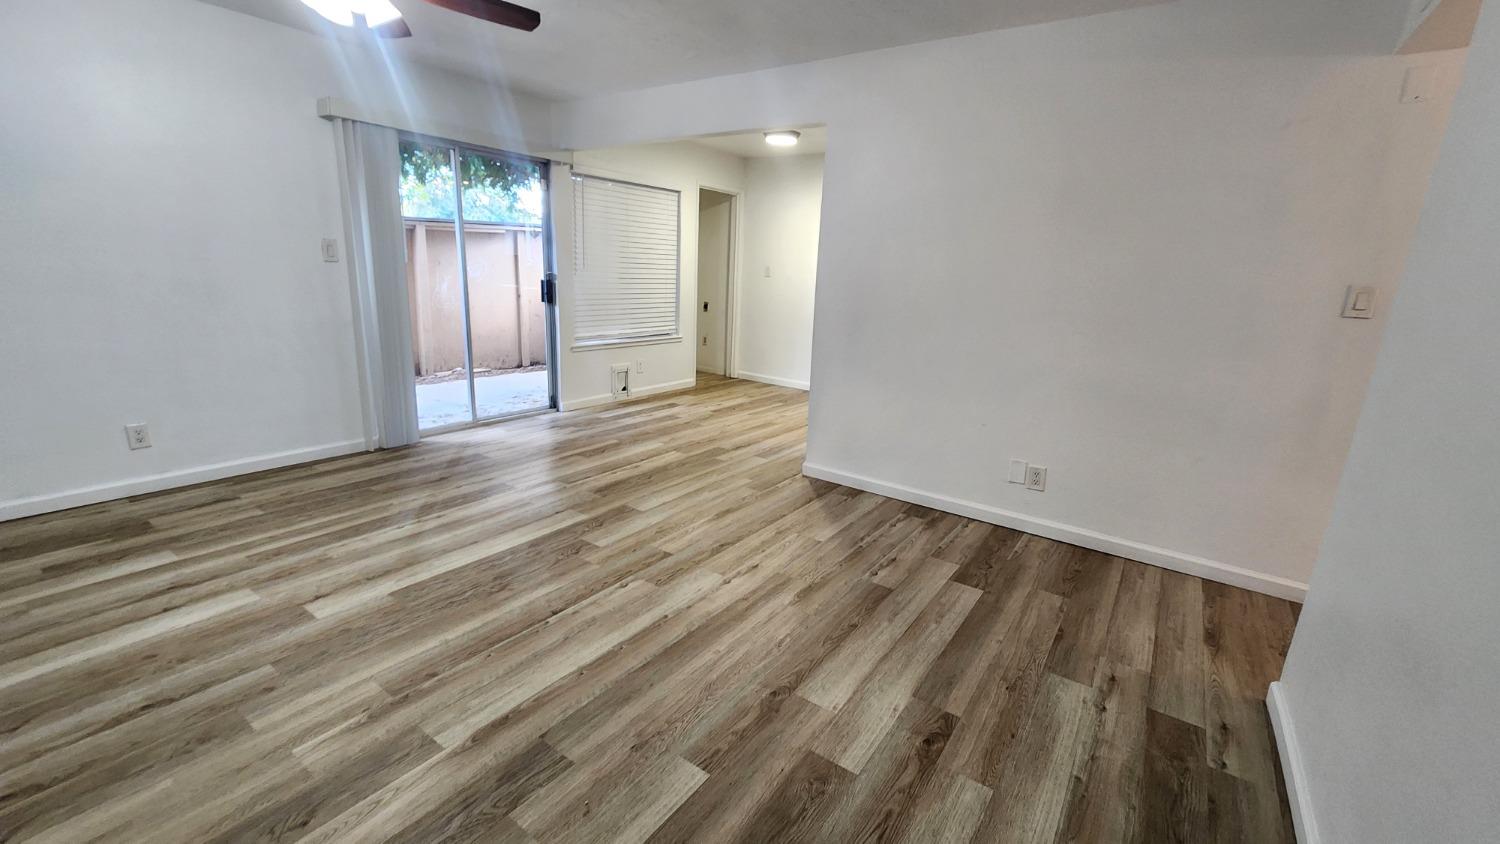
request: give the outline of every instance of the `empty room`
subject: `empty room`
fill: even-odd
[[[1476,0],[774,0],[750,5],[722,0],[73,0],[9,3],[0,48],[0,664],[0,841],[51,842],[1462,842],[1494,840],[1500,682],[1500,331],[1500,17]]]

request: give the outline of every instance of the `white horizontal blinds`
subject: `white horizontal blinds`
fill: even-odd
[[[575,340],[580,341],[602,341],[677,335],[679,314],[680,194],[676,191],[619,182],[597,177],[574,175],[574,238]]]

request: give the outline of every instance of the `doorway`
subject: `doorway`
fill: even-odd
[[[736,198],[731,194],[700,187],[699,198],[699,220],[697,338],[697,371],[727,376],[730,338],[728,321]]]
[[[402,212],[406,239],[408,301],[411,318],[414,378],[420,431],[426,434],[557,406],[553,359],[555,317],[548,282],[550,267],[547,191],[548,163],[528,157],[417,136],[403,136],[400,143]]]

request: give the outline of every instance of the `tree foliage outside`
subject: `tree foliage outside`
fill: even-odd
[[[543,196],[540,167],[532,162],[499,158],[460,150],[459,163],[463,178],[464,217],[467,222],[536,226],[541,225]],[[455,216],[454,177],[448,148],[403,141],[400,146],[401,168],[400,194],[403,217],[454,220]]]

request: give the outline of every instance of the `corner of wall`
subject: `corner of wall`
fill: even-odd
[[[1266,703],[1276,742],[1294,825],[1295,833],[1300,844],[1318,844],[1319,839],[1310,797],[1307,788],[1307,776],[1303,768],[1300,746],[1297,742],[1292,716],[1287,707],[1286,695],[1281,681],[1273,681],[1269,688]]]

